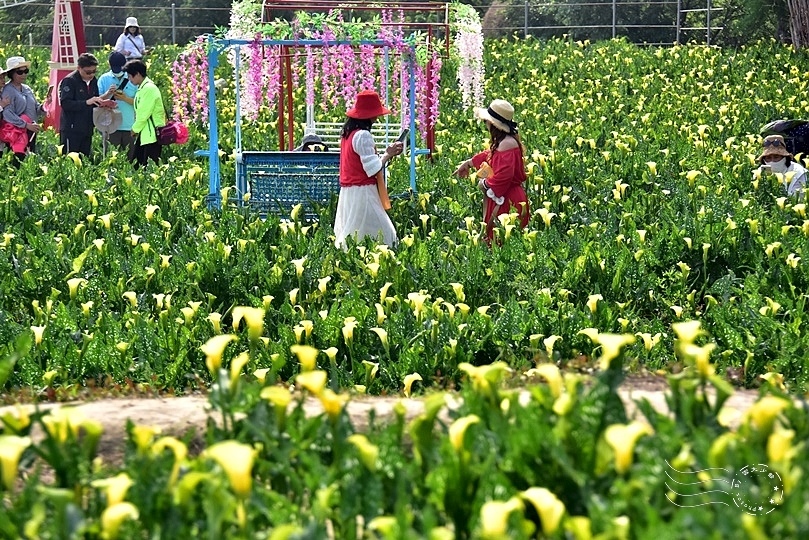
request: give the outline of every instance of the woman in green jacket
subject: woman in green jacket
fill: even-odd
[[[132,135],[135,142],[130,153],[129,159],[136,167],[145,166],[149,159],[159,163],[162,148],[157,139],[157,128],[164,126],[166,122],[161,91],[147,75],[147,67],[142,60],[129,60],[123,68],[131,83],[139,87],[134,99],[135,121],[132,127]]]

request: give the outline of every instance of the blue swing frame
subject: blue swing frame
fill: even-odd
[[[240,69],[240,47],[253,44],[253,41],[233,39],[216,39],[210,37],[208,43],[208,73],[209,143],[208,150],[195,150],[195,155],[207,157],[209,161],[209,192],[206,200],[209,208],[220,209],[222,204],[219,151],[219,128],[217,112],[215,79],[214,72],[219,63],[219,58],[222,53],[231,48],[236,48],[234,76],[236,90],[235,147],[236,166],[235,197],[228,198],[240,206],[244,204],[244,195],[247,191],[247,173],[242,144],[239,73]],[[415,165],[417,156],[429,154],[429,149],[416,147],[416,132],[415,51],[412,44],[407,59],[409,84],[408,99],[409,121],[409,172],[410,188],[413,193],[417,193]],[[383,48],[385,55],[385,69],[389,66],[389,46],[385,41],[373,40],[352,41],[346,40],[325,41],[317,40],[283,40],[265,39],[260,42],[265,46],[286,46],[298,48],[307,46],[320,47],[342,45],[370,45]],[[281,161],[291,156],[289,151],[270,152],[250,151],[249,154],[260,159],[264,153],[269,158],[276,157]],[[312,154],[307,151],[300,154]]]

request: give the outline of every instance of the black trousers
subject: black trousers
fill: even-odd
[[[134,164],[135,168],[146,165],[149,159],[153,160],[156,164],[160,162],[162,147],[158,142],[142,145],[140,144],[140,140],[138,137],[131,148],[130,148],[129,161]]]
[[[60,132],[60,143],[63,147],[63,154],[66,154],[70,152],[76,152],[87,156],[91,156],[92,140],[93,132],[91,131],[87,133],[75,131],[66,131],[64,130]]]

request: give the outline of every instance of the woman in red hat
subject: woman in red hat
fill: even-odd
[[[404,143],[396,142],[389,146],[381,156],[376,153],[375,142],[370,130],[377,117],[391,113],[382,103],[378,94],[370,90],[364,90],[357,95],[354,107],[346,112],[347,118],[341,133],[340,176],[340,190],[334,228],[336,246],[346,249],[348,236],[354,236],[357,242],[368,236],[379,240],[392,247],[398,242],[395,228],[386,211],[390,206],[384,182],[383,167],[393,157],[402,153]]]

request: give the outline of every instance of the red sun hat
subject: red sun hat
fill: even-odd
[[[369,119],[392,113],[388,108],[384,107],[378,94],[372,90],[363,90],[357,95],[355,104],[353,108],[347,111],[346,115],[351,118],[358,119]]]

